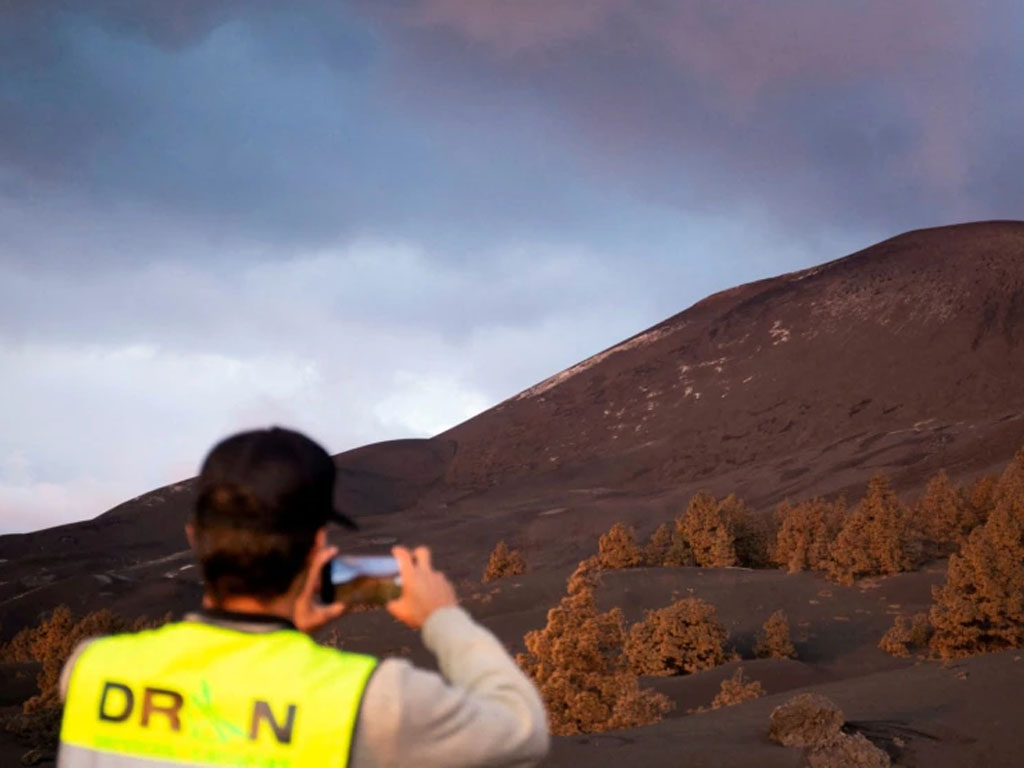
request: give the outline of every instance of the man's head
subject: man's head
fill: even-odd
[[[333,502],[336,470],[333,461],[323,448],[300,433],[278,428],[239,433],[217,444],[205,459],[199,478],[197,499],[190,534],[204,577],[207,594],[217,603],[231,597],[251,597],[267,602],[290,592],[306,569],[315,546],[323,544],[323,529],[331,519],[355,528],[348,518],[335,512]]]

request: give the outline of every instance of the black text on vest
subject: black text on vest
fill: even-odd
[[[181,715],[185,702],[181,693],[172,690],[147,686],[142,689],[140,713],[140,726],[149,727],[156,717],[176,732],[181,732]],[[249,721],[248,738],[254,742],[259,736],[261,723],[266,723],[274,737],[280,744],[291,744],[297,712],[295,704],[288,704],[282,724],[275,715],[268,701],[256,699],[253,703],[252,713]],[[99,704],[99,720],[111,723],[127,722],[135,711],[136,694],[127,684],[113,681],[105,681]]]
[[[181,731],[180,712],[184,703],[182,695],[176,691],[146,686],[143,690],[140,725],[149,727],[153,715],[163,716],[173,731]],[[124,722],[128,720],[134,708],[135,698],[133,691],[127,685],[107,680],[104,684],[99,707],[99,716],[101,720],[109,722]]]

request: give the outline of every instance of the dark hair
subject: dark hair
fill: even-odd
[[[194,525],[195,553],[200,565],[207,592],[218,602],[230,597],[249,596],[266,601],[285,594],[306,567],[308,557],[315,541],[316,529],[300,528],[271,531],[241,526],[218,524],[209,525],[199,522],[205,519],[222,519],[239,514],[252,513],[259,515],[259,501],[242,489],[220,487],[203,490],[197,501],[197,513]]]
[[[334,509],[333,499],[336,470],[333,461],[321,446],[298,432],[277,428],[239,433],[218,443],[206,458],[200,473],[193,525],[196,552],[209,593],[216,601],[231,596],[250,596],[266,600],[285,594],[305,568],[318,531],[330,520],[348,521]]]

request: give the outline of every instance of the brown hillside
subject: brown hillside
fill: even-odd
[[[748,500],[862,479],[872,467],[897,471],[911,482],[940,464],[957,473],[1007,459],[1022,428],[1016,424],[1006,448],[1001,419],[1017,418],[1024,400],[1017,373],[1024,369],[1024,223],[992,222],[911,232],[823,266],[740,287],[711,296],[687,310],[547,380],[444,434],[460,445],[447,476],[452,484],[487,487],[513,479],[560,471],[616,488],[697,481],[754,464],[766,465],[755,492],[734,488]]]

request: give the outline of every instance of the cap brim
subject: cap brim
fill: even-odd
[[[333,510],[328,521],[337,523],[351,530],[359,530],[359,526],[348,516],[336,510]]]

